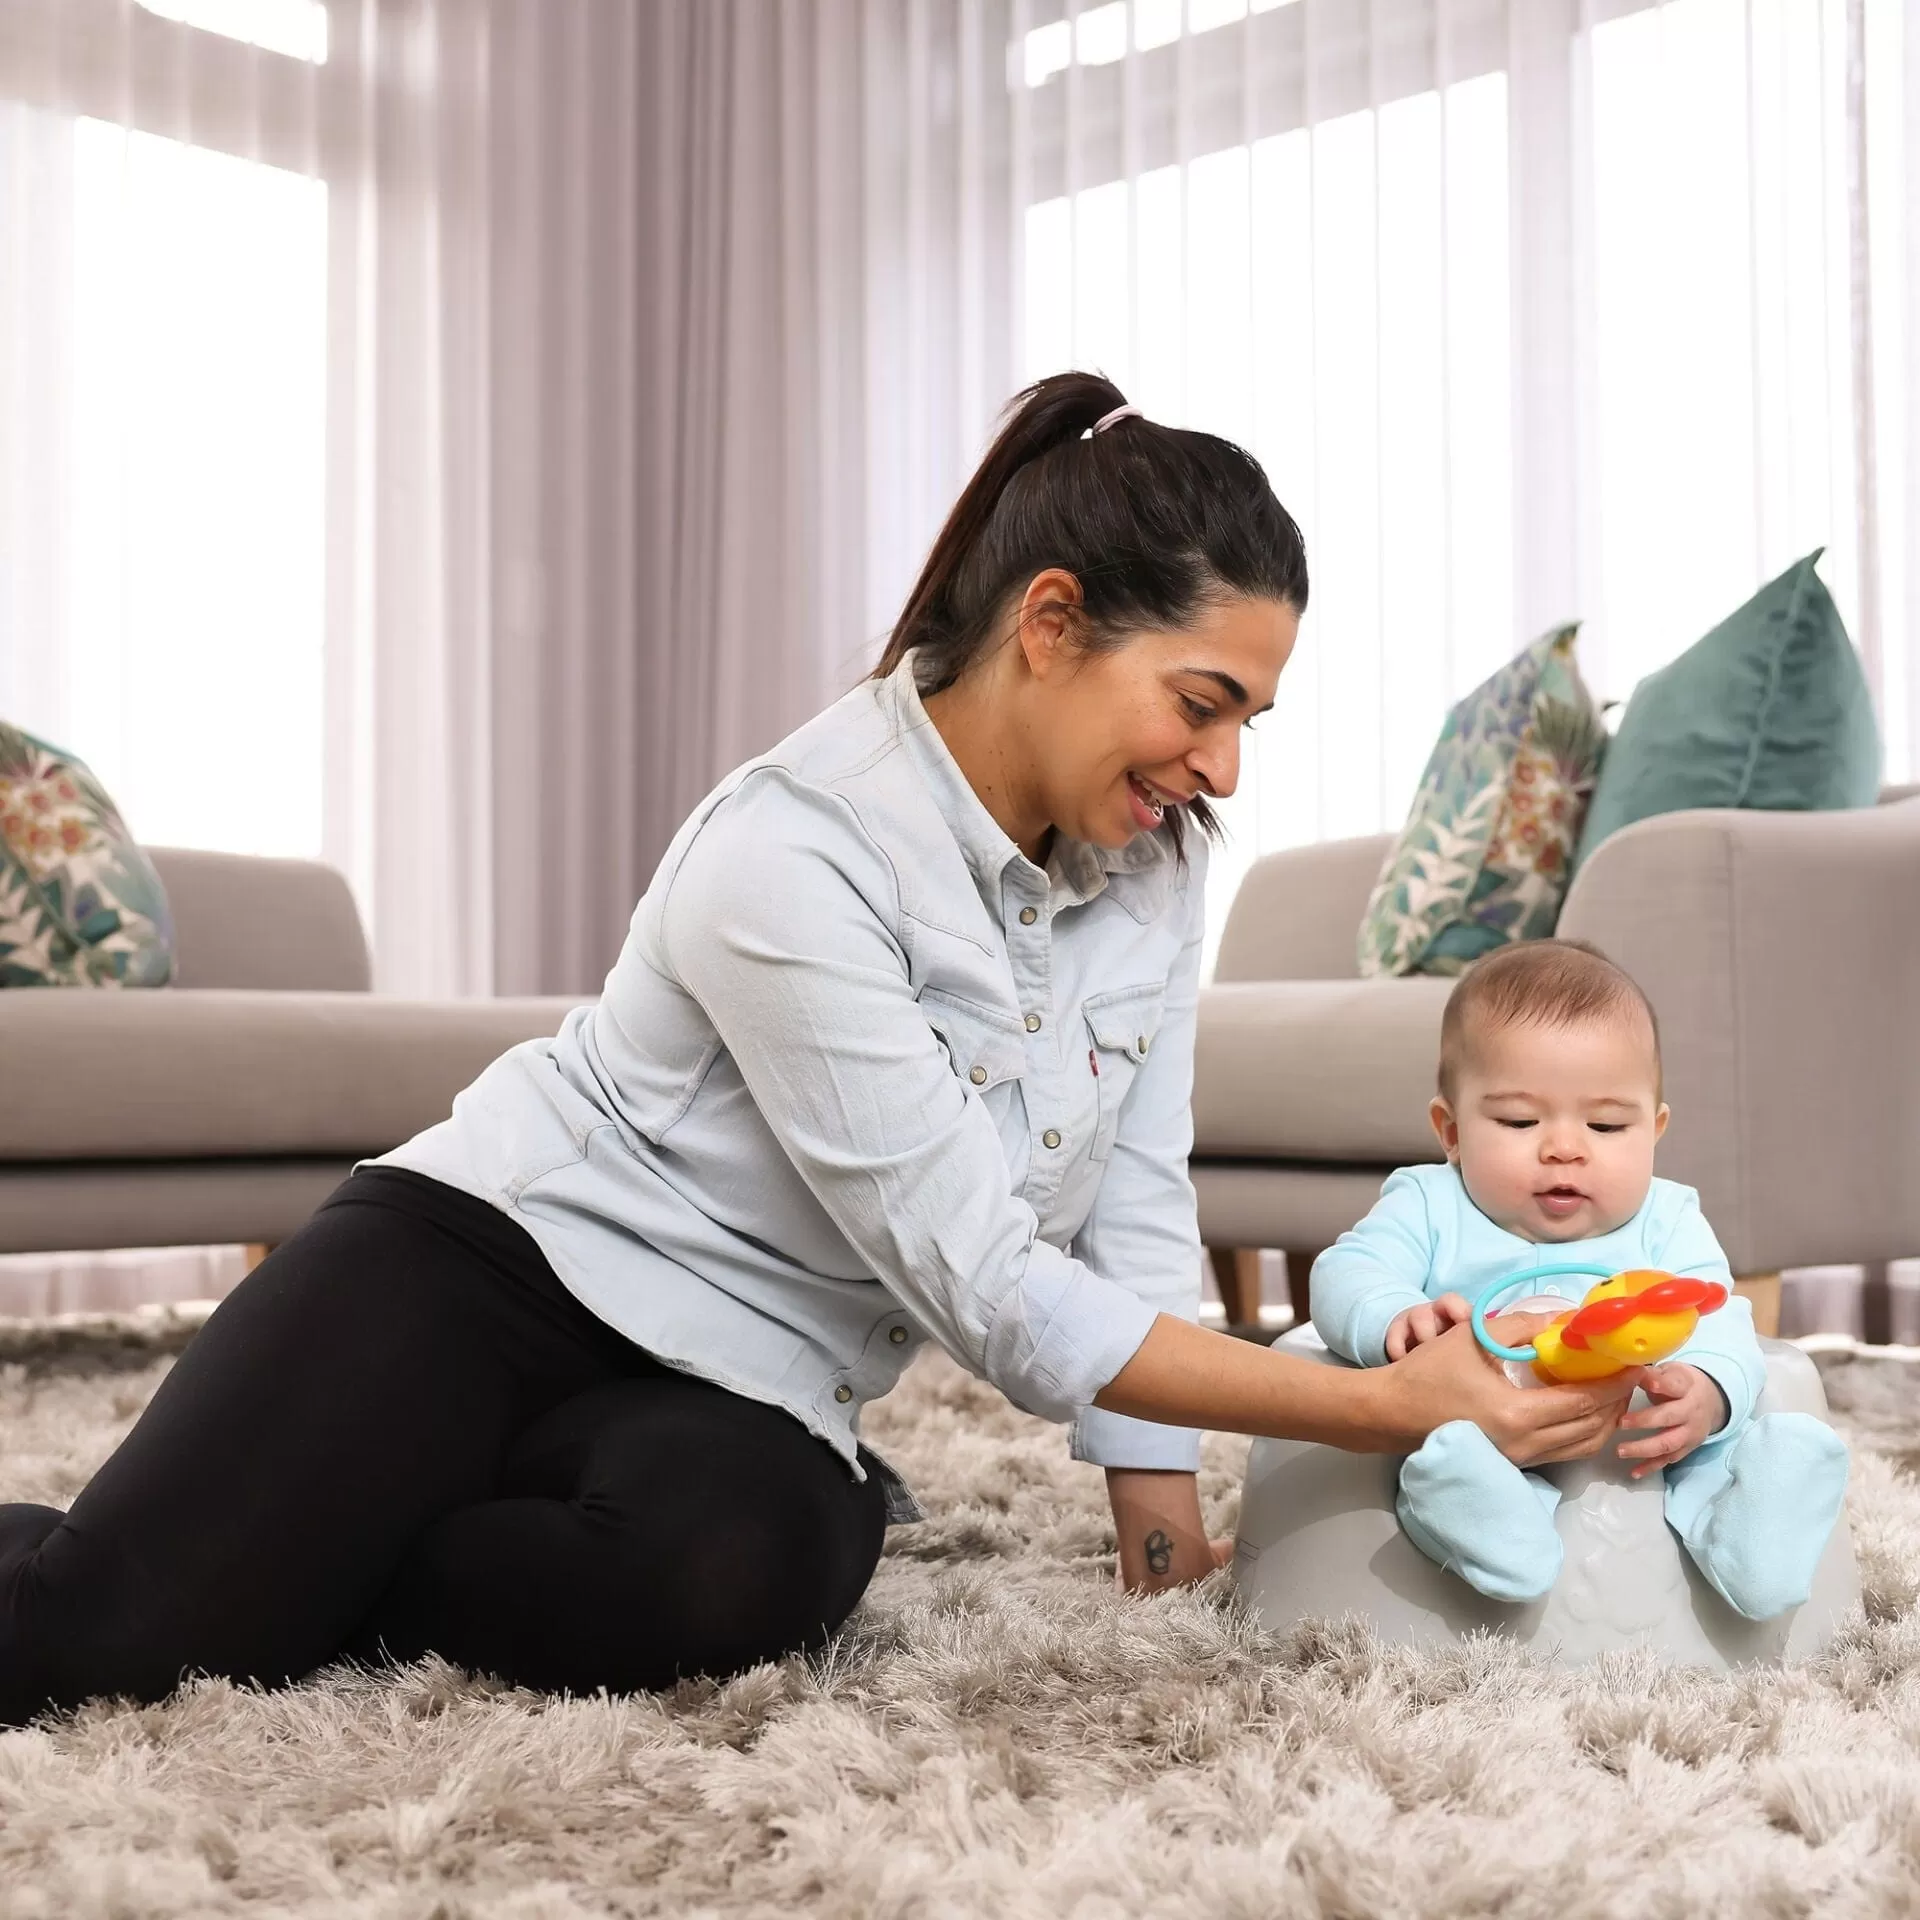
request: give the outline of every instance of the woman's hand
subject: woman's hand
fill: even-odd
[[[1469,1326],[1457,1326],[1409,1352],[1405,1358],[1375,1375],[1394,1396],[1406,1421],[1410,1451],[1435,1428],[1455,1419],[1468,1419],[1481,1428],[1507,1458],[1519,1465],[1531,1466],[1584,1457],[1599,1451],[1612,1437],[1643,1370],[1634,1367],[1603,1381],[1573,1385],[1513,1386],[1498,1361],[1478,1344]],[[1495,1338],[1507,1345],[1524,1344],[1552,1315],[1504,1315],[1490,1324]]]
[[[1134,1469],[1107,1469],[1108,1492],[1115,1520],[1117,1547],[1116,1583],[1126,1592],[1149,1593],[1200,1579],[1232,1558],[1233,1540],[1208,1538],[1202,1521],[1195,1474],[1177,1471]]]

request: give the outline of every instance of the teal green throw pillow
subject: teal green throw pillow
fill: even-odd
[[[1815,570],[1818,548],[1770,583],[1672,663],[1639,682],[1607,754],[1581,837],[1576,866],[1612,833],[1641,818],[1690,808],[1835,809],[1873,805],[1880,781],[1881,749],[1866,676],[1834,603]]]

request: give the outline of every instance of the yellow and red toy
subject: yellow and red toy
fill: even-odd
[[[1606,1269],[1587,1266],[1553,1266],[1513,1279],[1498,1281],[1483,1289],[1474,1306],[1473,1327],[1482,1345],[1502,1359],[1530,1363],[1535,1376],[1550,1383],[1600,1380],[1631,1366],[1653,1365],[1673,1354],[1691,1337],[1700,1317],[1725,1305],[1729,1290],[1719,1283],[1643,1269],[1608,1275]],[[1485,1327],[1486,1316],[1497,1297],[1540,1279],[1562,1274],[1606,1276],[1588,1291],[1579,1307],[1550,1321],[1527,1347],[1508,1347],[1496,1341]]]

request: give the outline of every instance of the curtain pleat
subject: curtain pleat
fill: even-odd
[[[1887,546],[1902,588],[1889,593],[1889,604],[1902,606],[1899,643],[1890,649],[1890,685],[1904,682],[1907,766],[1910,776],[1920,763],[1920,320],[1920,33],[1909,12],[1903,17],[1898,46],[1887,48],[1882,56],[1898,102],[1897,121],[1902,133],[1899,170],[1892,172],[1895,202],[1902,211],[1901,244],[1889,250],[1897,264],[1893,277],[1901,292],[1896,310],[1904,343],[1901,401],[1894,417],[1894,437],[1903,444],[1902,493],[1887,523],[1896,533]]]
[[[1848,350],[1853,421],[1853,478],[1858,559],[1855,634],[1869,682],[1880,708],[1885,708],[1881,618],[1881,570],[1877,473],[1878,411],[1874,367],[1876,331],[1873,310],[1868,108],[1866,77],[1866,0],[1846,0],[1844,29],[1847,276],[1849,327]]]
[[[497,618],[493,684],[495,990],[592,991],[617,951],[634,903],[674,830],[717,779],[811,715],[867,672],[920,555],[1006,393],[1012,363],[1006,228],[1006,17],[996,1],[662,0],[615,50],[589,0],[498,7],[522,49],[503,77],[494,162],[506,209],[494,225],[495,390],[521,394],[491,447],[497,548],[524,587],[535,630]],[[962,255],[995,264],[968,282]]]

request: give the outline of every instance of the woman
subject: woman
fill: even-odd
[[[1213,1564],[1194,1488],[1199,1426],[1406,1452],[1447,1419],[1474,1419],[1521,1463],[1592,1452],[1611,1430],[1626,1386],[1515,1392],[1459,1331],[1380,1371],[1336,1372],[1198,1328],[1196,1207],[1186,1168],[1208,802],[1235,787],[1240,726],[1270,703],[1308,594],[1300,534],[1243,451],[1141,419],[1106,381],[1075,373],[1024,393],[935,544],[874,678],[719,787],[667,851],[598,1003],[493,1063],[437,1126],[352,1177],[220,1307],[72,1510],[0,1507],[0,1724],[106,1692],[156,1699],[195,1669],[277,1683],[343,1655],[446,1658],[540,1688],[647,1688],[816,1645],[853,1609],[910,1494],[857,1439],[858,1419],[930,1337],[1034,1413],[1073,1423],[1076,1454],[1107,1469],[1124,1582],[1137,1590],[1195,1578]]]

